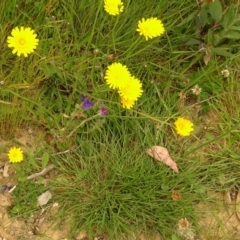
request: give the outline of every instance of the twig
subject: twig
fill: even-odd
[[[84,120],[70,132],[66,137],[67,139],[70,138],[75,131],[87,122],[97,117],[99,117],[99,114],[95,114],[97,115],[92,115],[94,116],[90,117],[89,118]]]
[[[55,165],[51,164],[49,165],[40,172],[38,173],[33,174],[27,177],[27,179],[31,180],[32,179],[36,178],[40,176],[44,176],[46,174],[54,168],[54,166]]]
[[[71,148],[61,152],[50,154],[50,156],[55,156],[68,153],[72,151],[74,151],[80,147],[75,147],[77,148]],[[42,157],[38,158],[35,159],[37,160],[42,160]]]
[[[44,176],[46,174],[54,168],[54,166],[55,165],[51,164],[49,165],[40,172],[39,173],[35,173],[27,177],[28,180],[31,180],[40,176]],[[14,192],[12,191],[16,188],[17,184],[13,186],[9,191],[9,193]]]
[[[9,193],[14,192],[12,191],[16,188],[17,184],[15,185],[8,191]]]
[[[3,171],[3,177],[8,178],[9,176],[8,172],[10,164],[9,166],[9,163],[5,163]]]
[[[67,150],[60,152],[51,154],[51,156],[55,156],[63,154],[74,151],[80,147],[75,147],[77,148],[71,148]]]

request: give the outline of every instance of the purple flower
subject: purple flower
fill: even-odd
[[[93,104],[90,100],[86,99],[83,103],[83,108],[86,110],[88,110],[92,108],[93,106]]]
[[[80,101],[82,102],[82,105],[85,110],[88,110],[92,108],[93,106],[93,102],[88,99],[87,96],[83,95]]]
[[[108,110],[104,107],[101,107],[99,111],[99,114],[102,116],[106,116],[108,114]]]

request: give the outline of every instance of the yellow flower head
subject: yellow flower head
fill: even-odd
[[[13,29],[11,33],[12,36],[8,36],[7,40],[8,46],[8,47],[13,48],[12,54],[13,52],[13,54],[17,53],[17,56],[20,56],[22,54],[26,57],[35,50],[37,46],[39,41],[37,38],[37,36],[31,28],[27,27],[28,28],[21,27],[17,27]]]
[[[194,129],[193,128],[193,123],[189,120],[185,119],[181,117],[179,117],[174,123],[176,132],[180,135],[183,136],[189,136]]]
[[[120,0],[104,0],[104,7],[105,11],[111,15],[117,15],[121,12],[123,12],[123,2]]]
[[[8,154],[9,160],[9,161],[13,163],[17,162],[21,162],[23,159],[23,152],[21,148],[13,147],[9,150]]]
[[[149,37],[150,39],[154,37],[161,36],[164,32],[165,30],[161,20],[152,17],[145,20],[144,18],[138,22],[138,28],[137,30],[141,36],[142,35],[148,40]]]
[[[105,77],[106,81],[110,88],[115,89],[123,88],[124,87],[128,84],[129,80],[131,77],[130,73],[127,68],[127,67],[123,65],[120,63],[114,63],[109,66],[108,66]]]
[[[132,108],[135,102],[134,100],[130,100],[122,98],[121,97],[121,101],[123,108],[127,108],[128,109]]]
[[[135,78],[136,77],[131,77],[129,80],[128,84],[124,87],[120,88],[119,91],[120,96],[126,100],[132,101],[136,101],[142,94],[143,90],[142,89],[142,84],[139,79]]]

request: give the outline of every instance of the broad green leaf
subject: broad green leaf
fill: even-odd
[[[27,181],[27,177],[23,171],[19,172],[17,172],[16,175],[19,182],[23,182]]]
[[[234,6],[233,4],[231,5],[227,8],[227,10],[221,20],[220,23],[224,29],[224,30],[228,29],[228,27],[232,24],[234,20],[236,15],[236,11]]]
[[[42,156],[42,166],[44,169],[47,165],[49,161],[49,154],[46,152],[44,152]]]
[[[217,45],[220,39],[219,35],[217,34],[213,34],[212,39],[212,45],[215,46]]]
[[[209,11],[211,16],[215,21],[219,22],[222,17],[222,6],[219,0],[215,0],[214,2],[209,3]]]
[[[200,11],[199,16],[200,25],[203,27],[204,27],[208,21],[208,16],[207,12],[205,8],[204,8]]]
[[[224,35],[224,38],[235,39],[240,39],[240,33],[239,33],[235,31],[231,31],[233,30],[229,31]]]
[[[211,52],[212,52],[218,55],[226,57],[233,57],[234,55],[225,50],[226,49],[220,48],[211,48]]]
[[[28,158],[28,162],[34,166],[34,167],[38,167],[38,166],[35,159],[33,151],[29,150],[27,153]]]

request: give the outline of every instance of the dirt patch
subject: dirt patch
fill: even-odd
[[[22,220],[10,219],[7,213],[6,208],[0,208],[0,220],[1,224],[0,229],[0,236],[9,240],[18,240],[22,239],[37,240],[49,240],[47,239],[56,240],[67,239],[67,235],[69,231],[70,227],[69,225],[64,225],[63,229],[55,229],[52,219],[56,212],[58,208],[57,206],[52,206],[41,210],[39,214],[34,215],[30,216],[28,220]]]
[[[211,192],[208,196],[214,200],[212,204],[202,204],[198,205],[198,209],[203,213],[204,213],[202,218],[199,223],[200,231],[200,240],[240,240],[240,224],[239,217],[240,193],[238,193],[235,199],[229,198],[229,192],[225,193],[224,195],[216,192]]]

